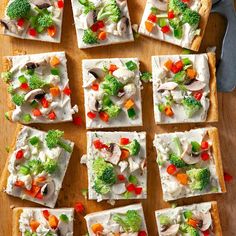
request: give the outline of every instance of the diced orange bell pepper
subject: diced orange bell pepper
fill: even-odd
[[[56,97],[60,95],[60,91],[59,87],[52,87],[51,89],[50,87],[50,92],[53,97]]]
[[[120,159],[123,160],[127,160],[130,155],[129,151],[124,149],[121,149],[121,154]]]
[[[195,79],[197,75],[197,74],[196,70],[189,68],[187,70],[187,76],[191,79]]]
[[[35,179],[36,184],[37,183],[41,183],[45,182],[46,178],[47,177],[42,176]]]
[[[164,64],[165,67],[169,70],[171,70],[173,63],[173,61],[169,59],[170,60],[167,60]]]
[[[103,31],[98,34],[98,39],[104,41],[102,40],[106,40],[107,36],[106,32]]]
[[[132,99],[128,99],[125,103],[124,106],[127,110],[133,107],[134,105],[134,101]]]
[[[57,30],[55,26],[50,26],[52,27],[48,27],[47,32],[49,36],[54,37],[56,34]]]
[[[35,220],[31,220],[29,224],[30,224],[31,229],[33,232],[37,232],[36,231],[40,224],[39,222]]]
[[[118,68],[115,64],[111,64],[109,67],[108,71],[109,69],[109,73],[110,71],[112,73],[118,69]]]
[[[100,119],[105,122],[108,122],[109,120],[109,115],[105,112],[100,112],[99,115]]]
[[[59,221],[57,217],[54,215],[50,215],[48,219],[49,226],[53,229],[55,230],[58,226]]]
[[[199,221],[195,219],[190,218],[187,223],[189,224],[187,225],[193,226],[191,227],[197,228],[198,226]]]
[[[166,116],[172,117],[174,114],[174,113],[171,107],[170,106],[166,106],[165,108],[165,112]]]
[[[188,178],[187,174],[183,173],[178,173],[176,176],[177,180],[183,185],[187,185],[188,183]]]
[[[54,67],[60,64],[60,59],[58,57],[54,56],[53,56],[50,61],[50,65],[53,67]]]
[[[149,21],[145,21],[145,27],[148,32],[152,32],[154,27],[154,24],[153,23]]]
[[[98,235],[98,234],[103,232],[104,228],[100,223],[96,223],[92,225],[91,228],[94,234],[97,235]]]

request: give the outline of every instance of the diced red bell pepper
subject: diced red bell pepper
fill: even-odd
[[[67,88],[64,88],[63,92],[65,95],[70,96],[71,94],[71,89],[69,87],[65,87]]]
[[[204,161],[206,161],[210,159],[210,155],[206,152],[203,152],[201,155],[201,159]]]
[[[34,108],[32,112],[33,116],[38,117],[42,115],[41,111],[39,109],[35,108],[35,110]]]
[[[231,182],[233,180],[233,176],[225,172],[224,173],[224,180],[227,182]]]
[[[19,160],[23,158],[24,157],[24,153],[22,149],[20,150],[16,153],[16,159]]]
[[[99,29],[99,27],[96,23],[94,24],[90,27],[93,32],[97,32]]]
[[[64,1],[62,0],[58,0],[57,4],[58,6],[58,8],[64,8]]]
[[[83,213],[85,209],[84,208],[83,204],[81,202],[77,202],[74,207],[75,211],[78,213]]]
[[[210,236],[210,232],[211,231],[207,230],[202,232],[204,236]]]
[[[170,10],[168,13],[168,19],[172,19],[175,18],[175,15],[173,10]]]
[[[25,185],[23,181],[17,180],[14,184],[14,186],[19,187],[24,187]]]
[[[171,70],[174,74],[175,74],[179,72],[179,70],[174,63],[173,65],[172,63]]]
[[[148,17],[148,20],[154,23],[158,22],[157,21],[157,16],[151,13]]]
[[[37,32],[34,28],[30,28],[28,32],[29,35],[33,37],[36,37],[37,36]]]
[[[138,234],[138,236],[147,236],[147,235],[146,231],[139,231]]]
[[[55,120],[57,116],[56,116],[55,112],[51,111],[53,112],[51,112],[48,114],[48,118],[51,120]]]
[[[137,187],[133,184],[131,183],[127,185],[126,188],[128,192],[134,192],[136,188]]]
[[[181,71],[182,70],[184,65],[182,61],[180,60],[175,63],[175,64],[178,70]]]
[[[98,83],[94,83],[91,85],[91,89],[95,91],[98,91],[99,89],[99,84]]]
[[[26,83],[22,83],[20,86],[21,89],[24,90],[28,90],[29,88],[28,84]]]
[[[110,70],[108,71],[112,73],[118,69],[118,67],[116,65],[112,64],[111,63],[108,70]]]
[[[36,185],[32,185],[31,189],[29,190],[25,190],[25,193],[30,196],[34,198],[35,198],[37,194],[38,194],[41,189],[42,188]]]
[[[43,210],[42,213],[45,219],[48,220],[48,219],[50,215],[49,211],[47,210]]]
[[[43,198],[43,196],[41,192],[40,192],[36,194],[35,198],[39,199],[40,200],[44,199]]]
[[[117,176],[119,181],[125,181],[125,179],[126,179],[124,175],[120,174]]]
[[[97,24],[99,29],[106,27],[105,26],[104,22],[102,21],[97,21],[96,24]]]
[[[142,192],[143,188],[141,187],[136,187],[135,189],[135,193],[136,195],[140,195]]]
[[[167,173],[171,175],[174,175],[177,170],[176,166],[172,164],[168,166],[167,169]]]
[[[74,117],[73,118],[73,123],[78,126],[82,125],[82,117],[78,116]]]
[[[209,145],[207,141],[202,141],[201,145],[201,149],[206,150],[208,149]]]
[[[130,143],[130,142],[129,138],[121,138],[120,141],[121,146],[122,145],[126,145]]]
[[[23,26],[25,22],[26,21],[22,18],[20,18],[19,20],[18,18],[17,24],[19,27],[23,27]]]
[[[95,119],[96,117],[96,113],[92,112],[88,112],[87,115],[90,119]]]
[[[182,0],[182,2],[187,3],[191,2],[189,1],[191,0]]]
[[[195,93],[194,94],[194,98],[199,101],[201,100],[202,96],[202,92],[197,92]]]
[[[165,34],[170,32],[170,28],[167,24],[165,27],[164,25],[161,29],[162,32],[165,33]]]
[[[108,148],[108,146],[107,145],[102,143],[99,139],[95,140],[94,139],[93,144],[96,149]]]
[[[99,115],[100,119],[105,122],[108,122],[109,120],[109,115],[105,112],[100,112]]]
[[[49,103],[45,97],[44,96],[41,100],[41,105],[42,103],[43,108],[48,108],[49,107]]]

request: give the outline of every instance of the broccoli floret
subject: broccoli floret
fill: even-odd
[[[44,169],[47,173],[51,174],[55,172],[57,170],[58,166],[57,161],[52,159],[47,159],[47,160],[44,164]]]
[[[121,11],[119,7],[116,2],[116,0],[111,0],[106,3],[104,7],[103,6],[99,12],[98,11],[97,19],[100,20],[109,19],[114,22],[117,23],[121,18]]]
[[[175,13],[180,14],[178,13],[183,13],[187,8],[187,4],[186,4],[180,0],[170,0],[169,3],[169,9],[173,10]]]
[[[43,165],[41,161],[36,159],[32,159],[34,160],[29,160],[26,164],[25,166],[29,168],[30,172],[30,173],[35,174],[36,174],[36,175],[40,173],[44,170]]]
[[[100,157],[98,158],[93,161],[93,165],[92,167],[95,175],[100,176],[101,176],[104,171],[107,167],[107,165],[110,165],[104,160],[105,159]]]
[[[121,148],[129,151],[130,155],[133,156],[138,155],[138,154],[140,151],[140,144],[135,138],[133,141],[126,145],[122,145]]]
[[[114,214],[112,218],[112,220],[119,224],[123,229],[126,232],[132,233],[137,232],[140,230],[142,223],[142,219],[138,212],[139,211],[133,210],[129,210],[125,213],[127,214]]]
[[[169,161],[178,168],[183,168],[188,166],[180,157],[173,153],[172,152],[169,156]]]
[[[188,117],[189,118],[190,118],[198,111],[202,108],[202,106],[201,102],[195,99],[195,98],[191,96],[189,97],[185,97],[182,101],[182,103],[184,107],[185,112]]]
[[[25,100],[25,96],[22,94],[23,95],[18,94],[15,94],[12,96],[12,100],[15,105],[19,106],[23,105],[23,104]]]
[[[191,236],[200,236],[199,232],[198,231],[198,230],[191,226],[188,226],[186,229],[188,235]]]
[[[120,114],[121,110],[121,108],[119,106],[115,105],[110,105],[112,106],[107,106],[102,109],[109,115],[109,118],[115,118]]]
[[[96,193],[104,195],[110,192],[111,188],[110,190],[110,186],[106,185],[103,181],[97,178],[96,178],[94,182],[94,186],[93,187],[96,192]]]
[[[120,82],[113,76],[109,74],[105,76],[104,81],[102,84],[102,89],[109,95],[114,95],[116,96],[121,88],[123,87],[123,84]]]
[[[29,85],[32,90],[41,88],[47,85],[47,83],[39,78],[38,76],[34,75],[29,79]]]
[[[65,150],[66,151],[70,153],[72,152],[72,149],[70,145],[66,143],[61,139],[64,133],[63,131],[55,130],[49,130],[47,134],[45,139],[48,147],[50,149],[57,148],[55,147],[59,146]]]
[[[31,9],[31,6],[28,0],[15,0],[8,6],[6,15],[8,16],[12,19],[17,19],[22,18],[27,16]]]
[[[84,31],[83,40],[84,43],[87,44],[97,44],[98,42],[98,38],[96,34],[90,29],[88,29]]]
[[[186,23],[187,23],[192,26],[198,26],[200,21],[200,17],[201,18],[199,13],[196,11],[190,10],[192,9],[187,8],[183,13],[183,22]]]
[[[190,179],[190,188],[193,190],[198,190],[202,191],[205,187],[206,188],[210,181],[210,176],[211,174],[208,168],[202,168],[198,169],[194,168],[186,172]]]
[[[98,177],[101,180],[106,184],[109,185],[113,185],[116,181],[116,174],[113,166],[108,164],[106,168],[103,172],[102,175]]]
[[[88,0],[79,0],[79,3],[84,6],[84,14],[86,14],[90,12],[91,11],[96,10],[96,8],[93,2],[91,2]]]
[[[43,28],[47,28],[53,25],[53,23],[52,14],[46,13],[45,14],[41,14],[38,16],[38,20],[37,21],[38,25],[42,27]]]

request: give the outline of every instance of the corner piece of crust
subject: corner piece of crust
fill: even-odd
[[[22,208],[15,208],[13,209],[12,224],[12,236],[20,236],[21,234],[21,232],[19,230],[19,223],[20,215],[22,214],[23,210]]]
[[[0,183],[0,192],[5,190],[6,186],[7,186],[7,182],[9,175],[8,167],[9,161],[14,151],[19,132],[22,130],[23,126],[19,124],[18,124],[16,128],[15,135],[14,134],[12,145],[10,147],[10,154],[9,152],[8,157],[7,159],[1,176]]]
[[[219,213],[217,203],[216,201],[212,201],[211,204],[211,214],[213,221],[213,225],[214,223],[213,227],[214,235],[217,236],[223,236],[221,227]]]
[[[207,52],[210,75],[209,88],[210,86],[210,106],[208,111],[207,120],[205,121],[210,122],[217,122],[218,120],[218,103],[217,92],[216,73],[216,60],[215,53],[208,53]]]
[[[202,5],[199,11],[201,18],[200,22],[199,27],[201,30],[200,35],[195,37],[193,41],[190,49],[194,51],[198,51],[200,47],[201,43],[202,40],[204,35],[208,20],[211,10],[212,4],[212,0],[201,0],[201,3]]]
[[[226,188],[224,178],[223,168],[222,161],[219,138],[218,129],[214,127],[210,127],[209,129],[208,127],[208,132],[209,136],[212,141],[213,149],[213,153],[216,167],[216,171],[219,179],[219,183],[221,188],[222,193],[224,193],[226,192]]]

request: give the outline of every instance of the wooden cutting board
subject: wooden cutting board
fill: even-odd
[[[139,38],[133,43],[103,47],[85,50],[81,50],[77,48],[76,36],[74,27],[70,0],[65,1],[65,10],[63,26],[62,44],[52,44],[33,41],[21,40],[0,36],[0,57],[15,54],[20,51],[30,53],[38,53],[54,51],[66,51],[68,60],[68,67],[73,104],[78,104],[81,116],[85,121],[84,112],[84,104],[82,84],[81,60],[89,58],[126,57],[138,57],[141,62],[141,70],[151,70],[151,56],[163,54],[177,54],[182,52],[182,49],[176,47],[166,43],[143,37]],[[205,125],[154,125],[152,94],[152,84],[145,84],[142,92],[143,102],[144,126],[139,128],[122,129],[127,131],[147,131],[148,173],[148,199],[142,201],[144,209],[149,235],[153,236],[158,234],[154,214],[154,210],[171,206],[162,200],[162,194],[159,175],[157,165],[155,161],[156,154],[152,144],[153,138],[155,133],[182,131],[197,127],[202,127]],[[86,201],[80,191],[87,188],[87,172],[86,167],[80,164],[80,157],[86,153],[86,135],[85,122],[80,128],[71,123],[56,125],[35,125],[38,129],[47,130],[53,128],[59,128],[65,131],[65,136],[75,142],[75,149],[65,177],[62,190],[60,193],[56,207],[73,207],[76,201],[81,201],[85,206],[87,213],[104,210],[113,207],[106,203],[98,203],[94,201]],[[235,107],[236,91],[228,94],[219,94],[219,106],[220,122],[215,126],[219,127],[223,162],[225,171],[235,176],[236,158],[235,154],[236,146],[236,111]],[[177,201],[178,205],[196,203],[204,201],[217,200],[220,208],[221,222],[224,236],[231,236],[236,235],[236,226],[235,222],[236,210],[236,180],[228,184],[228,192],[223,195],[213,195],[202,197],[198,197]],[[1,80],[0,93],[0,154],[0,172],[2,172],[8,154],[4,148],[11,143],[16,125],[11,123],[4,118],[4,113],[7,109],[6,98],[7,94],[5,85]],[[0,193],[0,236],[10,236],[12,228],[12,207],[38,206],[35,204],[24,201],[8,196],[4,193]],[[225,20],[217,15],[211,15],[201,49],[204,53],[207,47],[217,45],[218,49],[216,54],[220,54],[220,46],[226,25]],[[132,23],[140,23],[146,0],[128,0]],[[74,231],[76,236],[81,236],[87,233],[85,222],[82,216],[76,215]],[[127,200],[117,202],[115,207],[127,205],[138,201]],[[3,13],[2,5],[1,4],[0,9]]]

